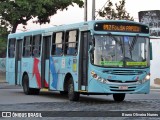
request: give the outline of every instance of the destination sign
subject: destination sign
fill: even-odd
[[[133,26],[129,25],[131,26],[127,25],[129,26],[121,25],[112,25],[104,24],[103,26],[103,30],[116,31],[122,31],[135,32],[140,32],[141,31],[141,27],[137,26]]]
[[[147,26],[138,24],[136,23],[132,23],[118,22],[106,22],[108,23],[104,22],[106,23],[96,23],[94,27],[94,30],[97,31],[106,31],[121,32],[127,32],[142,33],[149,33],[149,28]]]

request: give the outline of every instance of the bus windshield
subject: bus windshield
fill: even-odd
[[[95,35],[94,38],[95,38],[95,42],[93,54],[93,58],[92,63],[95,65],[107,67],[147,67],[149,64],[149,39],[148,37],[132,36],[124,36],[106,35]]]

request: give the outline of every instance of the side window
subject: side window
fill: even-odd
[[[26,57],[30,57],[31,55],[31,49],[32,37],[30,36],[26,36],[28,37],[24,37],[23,50],[23,56]]]
[[[16,39],[9,39],[8,50],[8,57],[10,58],[14,58],[15,54],[15,45]]]
[[[37,36],[33,36],[32,50],[32,56],[35,57],[39,57],[40,56],[41,48],[41,35],[35,35]]]
[[[78,42],[78,30],[74,30],[66,32],[66,36],[65,47],[65,54],[69,55],[73,55],[77,54]]]
[[[52,47],[52,55],[62,55],[63,51],[62,47],[63,45],[64,32],[57,32],[59,33],[55,33],[53,34]]]

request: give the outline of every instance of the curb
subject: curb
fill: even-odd
[[[154,89],[150,89],[150,91],[159,91],[160,93],[160,89],[156,89],[158,88]]]

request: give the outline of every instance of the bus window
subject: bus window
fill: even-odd
[[[62,45],[64,34],[63,32],[60,32],[53,34],[52,49],[52,55],[62,55]]]
[[[30,57],[31,55],[31,47],[32,37],[30,36],[26,36],[28,37],[24,37],[23,51],[23,56],[26,57]]]
[[[68,31],[66,34],[65,50],[65,54],[70,55],[75,55],[77,53],[78,39],[78,31],[76,30],[72,30],[74,31]]]
[[[9,42],[8,50],[8,54],[9,58],[13,58],[15,55],[15,39],[10,39]]]
[[[33,36],[32,50],[32,56],[35,57],[39,57],[40,56],[41,48],[41,35],[35,35],[37,36]]]

